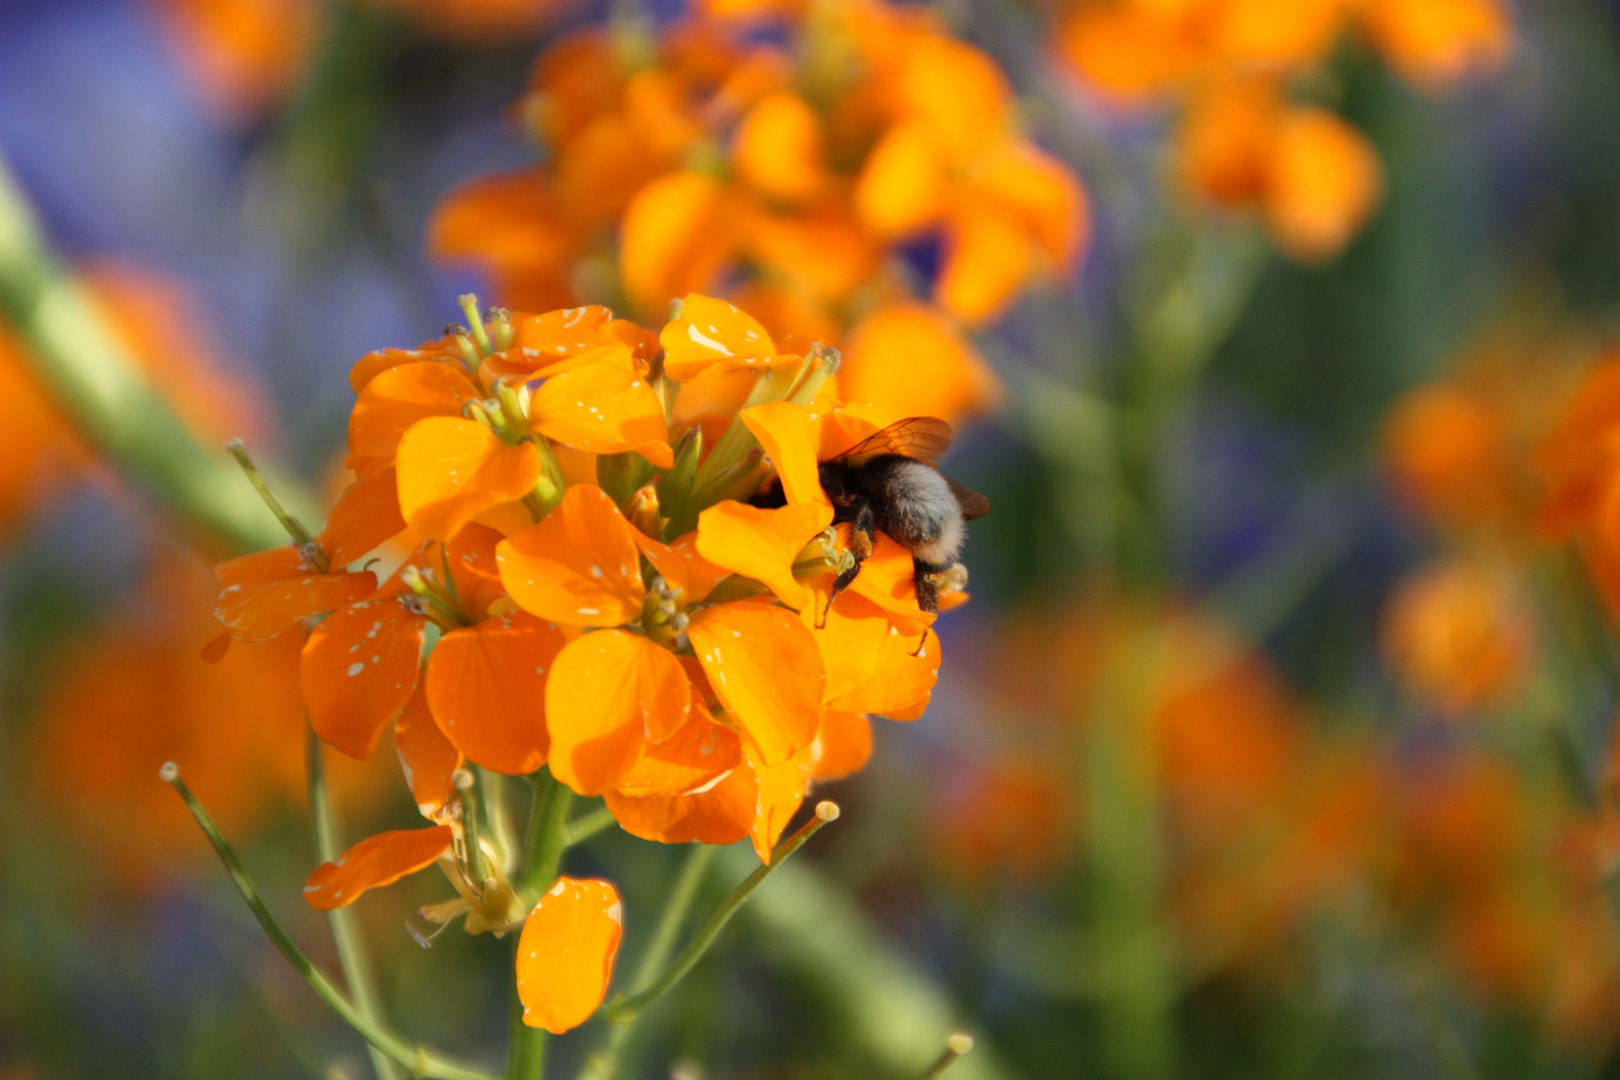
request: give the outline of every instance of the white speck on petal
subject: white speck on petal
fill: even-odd
[[[555,896],[559,896],[565,891],[566,885],[562,880],[558,880],[554,886],[549,892],[549,895]]]
[[[346,674],[350,677],[356,676],[362,672],[365,666],[364,662],[355,662],[348,667]]]

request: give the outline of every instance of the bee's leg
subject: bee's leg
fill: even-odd
[[[938,598],[941,575],[949,569],[949,565],[932,563],[914,556],[914,579],[918,605],[924,611],[933,614],[938,614]]]
[[[835,580],[826,605],[816,625],[818,629],[824,627],[834,600],[856,579],[865,560],[871,556],[875,534],[875,520],[869,501],[864,498],[855,498],[846,506],[840,508],[834,521],[847,520],[852,524],[851,534],[850,553],[853,563],[840,573]]]

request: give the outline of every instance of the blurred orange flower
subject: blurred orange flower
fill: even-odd
[[[1409,577],[1397,590],[1383,618],[1383,647],[1396,674],[1410,693],[1447,715],[1458,715],[1503,701],[1522,685],[1531,663],[1534,638],[1532,617],[1523,586],[1509,565],[1499,560],[1473,556],[1438,563]]]
[[[903,413],[921,394],[931,414],[949,420],[990,405],[996,382],[965,341],[964,328],[995,319],[1031,283],[1070,274],[1086,247],[1090,215],[1083,186],[1068,168],[1033,145],[1018,129],[1007,79],[985,53],[955,39],[920,9],[862,0],[823,8],[813,20],[735,4],[691,15],[645,41],[630,26],[575,34],[539,58],[521,114],[552,156],[547,166],[475,181],[446,197],[430,227],[429,248],[441,258],[474,259],[488,267],[502,302],[539,308],[594,299],[625,303],[644,316],[658,315],[674,296],[725,289],[748,306],[779,339],[838,345],[851,328],[870,360],[856,360],[844,392]],[[939,242],[943,257],[924,304],[900,263],[906,248],[920,241]],[[883,375],[894,335],[882,333],[904,314],[907,333],[921,324],[937,347],[912,349],[902,376]],[[749,19],[784,18],[793,49],[762,43],[747,35]]]

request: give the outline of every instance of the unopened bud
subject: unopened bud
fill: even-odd
[[[471,789],[475,783],[475,778],[469,770],[462,768],[454,771],[452,775],[452,781],[457,790],[465,792]]]
[[[837,819],[841,813],[840,807],[835,803],[829,800],[823,800],[816,805],[815,814],[822,822],[831,822]]]
[[[172,784],[179,778],[180,772],[178,765],[172,761],[168,761],[161,766],[159,772],[159,777],[163,782]]]
[[[947,1040],[947,1047],[958,1056],[965,1055],[973,1049],[974,1043],[972,1036],[965,1032],[955,1032]]]

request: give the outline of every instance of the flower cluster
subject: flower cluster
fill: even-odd
[[[1061,53],[1087,84],[1117,103],[1173,102],[1180,106],[1174,149],[1182,177],[1193,192],[1217,205],[1259,209],[1279,247],[1296,259],[1314,262],[1337,254],[1367,219],[1378,201],[1382,176],[1375,151],[1361,133],[1324,106],[1294,99],[1314,81],[1347,30],[1359,28],[1405,79],[1424,89],[1443,89],[1475,70],[1500,65],[1509,50],[1512,30],[1499,0],[1185,0],[1080,0],[1065,7],[1059,31]]]
[[[817,464],[855,447],[897,419],[835,396],[835,351],[781,352],[762,324],[729,303],[693,293],[657,335],[596,306],[526,316],[497,309],[465,328],[417,348],[374,351],[354,365],[347,465],[357,474],[313,537],[289,517],[294,544],[220,564],[217,616],[234,638],[260,640],[322,615],[303,648],[300,680],[312,727],[330,746],[365,759],[390,723],[407,783],[430,827],[373,836],[312,875],[305,896],[317,908],[345,906],[365,890],[438,862],[460,895],[422,913],[440,924],[462,915],[469,932],[509,930],[527,918],[522,955],[548,951],[528,943],[586,919],[585,941],[617,942],[618,902],[608,885],[560,881],[533,912],[509,879],[511,853],[479,829],[474,765],[495,774],[530,775],[543,767],[579,795],[600,797],[625,831],[654,842],[727,844],[749,837],[765,861],[812,783],[857,771],[870,753],[869,712],[911,720],[927,706],[941,657],[931,609],[961,601],[959,567],[928,582],[941,601],[920,606],[912,552],[884,534],[850,533],[821,484]],[[564,1031],[591,1013],[606,983],[601,954],[573,943],[578,962],[519,978],[533,1023]],[[365,560],[403,534],[415,545],[384,582]],[[741,407],[716,405],[738,377],[749,385]]]
[[[1084,248],[1089,226],[1087,196],[1073,172],[1020,133],[1008,79],[985,53],[949,35],[930,11],[878,0],[804,5],[713,4],[657,31],[627,21],[578,32],[541,55],[518,113],[549,159],[540,167],[479,179],[452,193],[437,210],[429,245],[440,258],[475,260],[492,273],[500,302],[533,308],[598,300],[656,313],[669,296],[722,289],[777,334],[791,329],[843,350],[842,395],[949,420],[985,405],[996,385],[960,331],[996,318],[1031,281],[1068,272]],[[753,32],[762,20],[774,21],[772,38]]]

